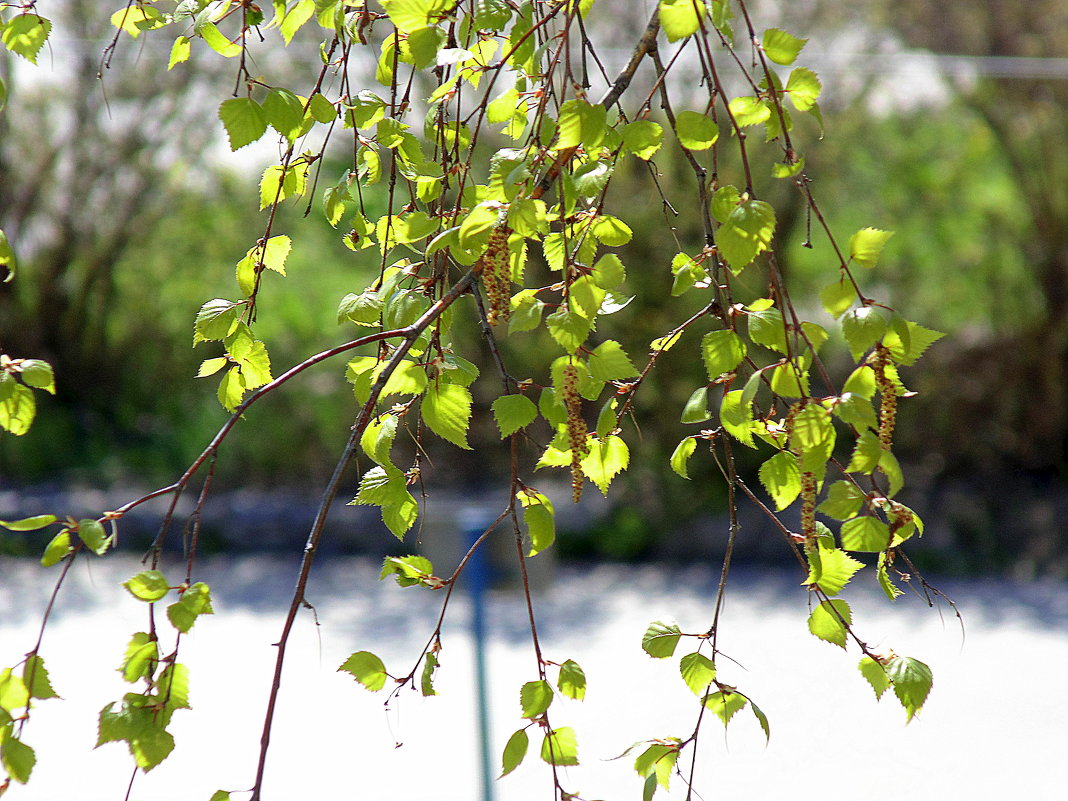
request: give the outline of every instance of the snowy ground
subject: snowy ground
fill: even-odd
[[[754,698],[772,722],[769,746],[749,712],[739,714],[726,736],[717,720],[708,721],[702,737],[695,788],[701,799],[779,799],[800,794],[826,801],[890,801],[906,794],[945,799],[1057,798],[1065,786],[1068,739],[1068,585],[1016,584],[998,581],[946,582],[965,617],[965,636],[948,608],[933,611],[909,595],[890,605],[878,591],[846,588],[860,633],[873,645],[928,662],[936,680],[928,705],[911,725],[892,697],[877,703],[855,667],[860,655],[818,641],[806,632],[806,596],[792,573],[738,569],[733,575],[719,643],[740,666],[720,658],[720,677]],[[270,755],[264,801],[339,799],[475,801],[481,797],[467,601],[459,597],[446,630],[435,698],[406,693],[386,711],[383,694],[371,695],[335,669],[354,650],[373,650],[394,673],[407,672],[431,629],[441,595],[377,581],[377,564],[362,559],[335,559],[318,569],[311,593],[321,627],[304,613],[294,634]],[[642,787],[629,759],[611,760],[636,740],[690,734],[697,710],[696,700],[678,677],[677,660],[653,660],[640,651],[640,637],[652,619],[677,620],[685,631],[705,631],[711,619],[714,570],[598,567],[561,569],[538,603],[538,620],[546,659],[579,661],[590,681],[585,703],[557,699],[550,712],[554,724],[578,731],[581,766],[566,769],[565,786],[588,799],[640,799]],[[177,748],[168,760],[135,783],[132,798],[144,801],[206,801],[217,788],[238,791],[251,785],[276,640],[296,569],[293,559],[255,558],[205,560],[199,577],[214,586],[216,616],[202,619],[182,644],[182,660],[191,668],[193,710],[175,713]],[[122,743],[93,749],[98,709],[129,690],[115,671],[130,634],[145,627],[145,608],[115,585],[141,567],[121,554],[75,569],[41,650],[62,699],[41,703],[24,735],[40,757],[30,785],[11,789],[12,801],[122,800],[132,764]],[[491,727],[496,770],[504,742],[519,725],[518,687],[537,676],[523,607],[514,592],[489,595]],[[33,563],[0,560],[0,665],[13,665],[32,644],[48,594]],[[533,748],[525,764],[493,787],[497,801],[551,800],[551,778]],[[684,798],[685,784],[675,776],[669,798]]]

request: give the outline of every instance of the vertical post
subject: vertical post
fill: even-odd
[[[482,792],[482,801],[493,801],[493,773],[491,763],[489,717],[486,673],[484,608],[485,592],[489,585],[492,569],[486,556],[485,542],[468,562],[462,576],[462,585],[466,588],[470,598],[472,611],[471,626],[474,645],[476,692],[478,711],[479,744]],[[460,511],[459,522],[463,530],[464,541],[469,548],[483,532],[492,519],[483,509],[476,507],[466,507]]]

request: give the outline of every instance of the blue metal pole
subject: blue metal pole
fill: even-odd
[[[465,567],[462,582],[468,591],[472,607],[471,628],[474,642],[476,691],[477,698],[482,794],[482,801],[493,801],[494,795],[493,790],[494,786],[490,745],[490,736],[485,647],[485,627],[484,608],[485,592],[490,582],[491,568],[486,557],[486,549],[484,544],[472,556]],[[474,507],[469,507],[461,511],[460,522],[464,530],[464,540],[469,548],[485,530],[491,519],[484,510]]]

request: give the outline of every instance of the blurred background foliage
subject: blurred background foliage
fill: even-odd
[[[926,559],[938,567],[1068,573],[1065,474],[1068,439],[1068,65],[1068,10],[1061,2],[936,4],[927,0],[869,2],[765,3],[760,15],[813,40],[809,61],[824,80],[826,140],[808,124],[801,132],[813,192],[839,238],[868,225],[896,231],[877,272],[866,276],[868,294],[902,310],[906,317],[949,334],[904,380],[920,394],[903,404],[897,449],[912,472],[907,501],[940,530]],[[191,378],[212,345],[191,349],[192,320],[205,299],[233,296],[233,266],[262,233],[265,212],[256,212],[256,184],[269,156],[239,168],[217,157],[218,129],[196,98],[209,81],[231,79],[195,62],[167,74],[149,36],[120,51],[101,88],[95,77],[106,33],[84,0],[66,2],[54,59],[74,66],[63,79],[41,86],[0,58],[11,96],[0,120],[0,224],[19,249],[20,277],[0,287],[0,351],[53,362],[60,391],[46,400],[29,435],[0,438],[0,483],[7,488],[48,482],[93,485],[169,483],[225,420],[211,381]],[[607,518],[561,543],[565,553],[623,558],[672,554],[668,535],[693,530],[722,515],[726,498],[709,459],[686,482],[669,472],[667,458],[682,435],[677,417],[691,392],[706,381],[702,367],[681,347],[668,353],[638,397],[631,468]],[[274,230],[295,236],[285,278],[262,294],[257,334],[269,344],[275,375],[312,353],[351,338],[336,322],[337,303],[346,292],[360,291],[377,269],[377,249],[352,253],[320,213],[321,192],[346,170],[343,144],[324,163],[315,195],[284,206]],[[320,368],[257,407],[219,460],[217,478],[231,486],[308,488],[327,475],[350,425],[355,406],[340,363]],[[699,250],[697,220],[670,214],[671,189],[694,181],[686,163],[666,150],[655,162],[664,196],[639,164],[617,170],[608,198],[636,235],[622,251],[635,301],[614,320],[623,330],[612,332],[639,361],[651,342],[685,318],[669,297],[668,264],[679,249]],[[796,301],[818,308],[818,290],[835,277],[836,261],[791,183],[766,179],[759,188],[778,210],[779,261]],[[483,488],[494,470],[490,455],[431,451],[449,465],[428,480],[455,488]],[[536,378],[536,358],[549,345],[522,333],[502,343],[515,375]],[[464,357],[489,365],[472,326]],[[833,371],[843,345],[831,342],[823,353]],[[481,390],[488,404],[496,387],[490,375]],[[768,288],[755,283],[740,290],[759,298]],[[497,439],[491,422],[480,436]],[[692,312],[704,301],[691,292]],[[677,228],[665,236],[664,216]]]

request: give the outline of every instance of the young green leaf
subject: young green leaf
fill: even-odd
[[[163,598],[171,589],[165,576],[157,570],[147,570],[136,574],[122,584],[135,598],[148,602],[154,602]]]
[[[511,435],[525,427],[536,419],[538,411],[534,403],[528,398],[522,395],[513,394],[500,396],[492,403],[492,409],[496,422],[501,434],[502,439]]]
[[[638,372],[620,344],[613,340],[607,340],[590,352],[589,363],[589,372],[594,379],[600,381],[617,381],[637,376]]]
[[[857,231],[850,240],[850,258],[855,262],[865,267],[874,267],[877,263],[880,255],[886,243],[893,233],[869,227]]]
[[[680,661],[680,671],[684,681],[694,694],[699,696],[705,693],[716,675],[716,669],[711,659],[698,652],[684,655]]]
[[[367,689],[374,692],[381,690],[385,686],[387,675],[383,662],[375,655],[367,651],[354,652],[338,669],[339,672],[343,671],[349,673],[362,685]]]
[[[615,476],[627,468],[629,461],[629,449],[624,440],[614,434],[603,438],[596,437],[588,440],[589,452],[581,461],[581,468],[584,474],[601,490],[602,494],[607,495],[608,487]]]
[[[746,356],[747,350],[745,344],[735,332],[730,330],[717,330],[706,333],[702,340],[701,350],[709,379],[714,381],[722,375],[734,370]]]
[[[528,735],[523,728],[513,733],[505,746],[502,756],[502,772],[499,778],[510,773],[521,764],[527,753],[529,742]]]
[[[895,693],[907,713],[907,720],[911,721],[915,714],[923,707],[933,684],[933,676],[929,667],[921,661],[906,657],[895,657],[886,663],[886,675],[893,687]]]
[[[28,517],[13,521],[6,521],[0,520],[0,525],[12,531],[32,531],[41,529],[58,521],[55,515],[46,514]]]
[[[838,594],[857,572],[864,567],[862,563],[835,547],[832,535],[817,537],[816,547],[808,552],[809,574],[803,584],[809,586],[817,586],[828,596],[832,597]]]
[[[714,121],[705,115],[694,111],[684,110],[677,113],[676,121],[676,134],[681,145],[689,150],[699,151],[711,148],[718,139],[719,131],[718,127]]]
[[[7,774],[16,781],[25,785],[29,779],[36,762],[36,756],[33,749],[11,734],[8,734],[0,745],[0,759]]]
[[[23,669],[23,681],[31,698],[44,699],[60,697],[52,687],[49,674],[45,666],[44,659],[36,655],[27,656]]]
[[[104,554],[113,544],[113,537],[106,532],[102,523],[93,519],[83,519],[78,522],[78,533],[80,538],[90,550],[99,556]]]
[[[658,123],[647,120],[636,120],[625,125],[621,131],[624,149],[641,159],[648,161],[661,147],[663,136],[663,129]]]
[[[438,382],[429,386],[423,400],[421,409],[424,421],[432,431],[448,441],[464,449],[470,450],[467,440],[467,430],[471,415],[472,397],[468,388],[458,385]]]
[[[16,710],[26,708],[31,697],[30,692],[24,680],[20,677],[14,674],[10,668],[5,668],[0,673],[0,710],[10,713]]]
[[[531,546],[528,556],[533,556],[551,546],[555,540],[555,511],[550,499],[541,493],[528,489],[521,489],[516,496],[523,508],[523,516],[530,540]]]
[[[828,601],[822,601],[813,611],[808,620],[808,626],[811,633],[820,639],[839,646],[844,649],[846,645],[847,625],[852,622],[850,606],[844,601],[835,599]]]
[[[579,764],[577,752],[578,748],[576,735],[573,729],[569,727],[561,727],[547,732],[544,737],[541,749],[541,759],[547,763],[558,766],[574,766]]]
[[[891,537],[886,523],[874,517],[868,516],[862,516],[848,520],[842,524],[841,537],[842,547],[847,551],[876,553],[887,550],[891,543]]]
[[[780,451],[762,464],[759,470],[759,478],[780,511],[785,509],[794,501],[801,491],[801,479],[797,456],[785,451]]]
[[[576,700],[583,700],[586,692],[586,676],[581,667],[574,661],[569,659],[560,665],[560,670],[557,685],[562,694]]]
[[[42,567],[50,567],[58,563],[70,553],[73,549],[71,542],[70,531],[67,529],[62,529],[47,545],[41,560]]]
[[[705,696],[703,700],[704,706],[715,714],[726,726],[734,715],[746,706],[747,698],[740,693],[727,691],[716,691]]]
[[[687,437],[677,445],[670,458],[670,465],[673,471],[684,478],[689,479],[688,470],[688,463],[689,459],[695,451],[697,442],[693,437]]]
[[[35,13],[24,13],[13,17],[4,24],[0,26],[2,42],[9,51],[24,58],[32,63],[36,64],[38,55],[48,37],[53,24],[47,19]]]
[[[427,697],[437,695],[437,693],[433,686],[433,678],[439,663],[436,653],[431,652],[426,654],[421,674],[420,687],[422,696]]]
[[[700,25],[707,12],[704,2],[694,2],[694,0],[660,0],[659,7],[660,23],[670,43],[694,34],[700,29]]]
[[[890,685],[890,680],[887,675],[886,668],[879,662],[868,656],[864,656],[860,661],[858,668],[861,673],[871,686],[875,694],[877,700],[880,700],[885,691]]]
[[[788,66],[793,63],[808,40],[796,37],[785,31],[773,28],[765,31],[763,36],[762,47],[770,60],[781,65]]]
[[[542,715],[548,708],[552,702],[554,694],[550,685],[544,680],[526,682],[521,688],[520,700],[523,718],[533,719]]]
[[[726,220],[720,227],[717,236],[717,244],[720,253],[727,262],[733,272],[737,274],[759,254],[769,248],[775,231],[776,217],[773,207],[764,201],[752,200],[744,200],[733,208]]]
[[[712,414],[708,409],[708,386],[703,386],[696,389],[691,395],[684,406],[680,419],[683,424],[695,424],[704,422],[710,419]]]
[[[256,141],[266,132],[267,120],[262,106],[252,99],[247,97],[230,99],[223,102],[219,109],[219,117],[224,124],[232,152]]]
[[[122,664],[119,669],[125,681],[132,683],[152,674],[159,659],[158,643],[146,632],[137,632],[133,636],[127,646]]]
[[[203,614],[213,614],[210,589],[204,582],[196,582],[185,590],[178,601],[168,606],[167,613],[168,619],[177,630],[183,633],[188,633],[195,623],[198,617]]]
[[[679,753],[679,748],[677,744],[653,743],[635,759],[634,767],[639,776],[654,778],[659,786],[668,789],[671,775],[676,763]]]
[[[673,654],[681,636],[681,631],[677,624],[666,624],[658,621],[650,624],[642,638],[642,648],[646,653],[655,658],[667,658]]]

